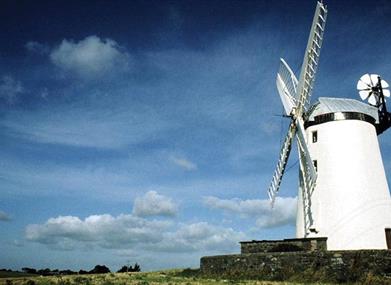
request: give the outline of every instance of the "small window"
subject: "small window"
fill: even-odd
[[[318,138],[317,131],[313,131],[312,134],[312,142],[315,143],[317,142]]]
[[[391,249],[391,228],[386,228],[385,231],[386,240],[387,248],[390,249]]]
[[[318,169],[317,160],[313,160],[313,164],[316,171],[318,171]]]

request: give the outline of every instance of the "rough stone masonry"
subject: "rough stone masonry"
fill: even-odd
[[[255,278],[265,280],[284,280],[313,281],[344,282],[353,282],[365,279],[369,276],[375,276],[389,279],[391,285],[391,250],[359,250],[327,251],[327,238],[310,238],[306,239],[291,239],[272,241],[251,241],[241,242],[241,254],[202,257],[200,269],[202,275],[210,277],[241,278]]]

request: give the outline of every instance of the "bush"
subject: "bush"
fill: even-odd
[[[37,270],[33,268],[24,267],[23,269],[22,267],[22,271],[29,274],[36,274],[37,272]]]
[[[128,272],[128,268],[125,264],[125,266],[122,266],[121,269],[118,270],[117,273],[121,273]]]
[[[140,272],[141,270],[140,266],[136,263],[135,264],[132,271],[130,272]],[[131,266],[130,269],[132,268]]]
[[[88,273],[96,274],[100,274],[109,273],[111,272],[109,268],[104,265],[97,265]]]
[[[135,263],[134,267],[130,266],[129,267],[125,265],[121,267],[122,268],[118,270],[117,273],[132,272],[140,272],[141,270],[141,268],[139,264],[137,263]]]

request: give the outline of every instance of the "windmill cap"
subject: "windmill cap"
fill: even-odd
[[[316,121],[316,117],[323,115],[337,113],[353,113],[362,114],[370,117],[373,119],[373,123],[378,123],[379,121],[377,108],[357,100],[344,98],[338,98],[320,97],[317,102],[312,105],[307,113],[308,117],[307,122]]]

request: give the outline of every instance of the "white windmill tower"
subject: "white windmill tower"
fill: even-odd
[[[296,238],[317,237],[327,237],[328,250],[363,249],[382,249],[391,248],[391,199],[380,152],[377,136],[391,126],[391,115],[387,112],[384,97],[389,95],[388,84],[377,75],[363,75],[358,84],[361,98],[369,101],[370,105],[351,99],[319,98],[317,102],[311,105],[309,100],[313,89],[327,15],[327,7],[318,1],[301,69],[299,81],[285,61],[282,59],[276,82],[279,93],[286,113],[291,119],[288,132],[282,146],[278,163],[268,193],[273,204],[278,192],[291,149],[293,138],[297,137],[298,153],[300,162],[298,204],[296,227]]]

